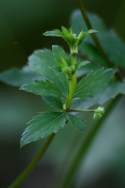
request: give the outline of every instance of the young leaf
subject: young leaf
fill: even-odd
[[[81,118],[76,116],[75,114],[75,116],[70,114],[69,113],[68,118],[69,122],[72,126],[81,130],[82,131],[84,131],[86,126],[85,122],[82,120],[81,119]]]
[[[55,37],[61,37],[62,38],[66,41],[69,46],[73,44],[76,40],[76,38],[77,36],[73,34],[73,33],[71,29],[67,29],[66,27],[62,26],[60,30],[56,29],[52,31],[48,31],[44,33],[44,36]]]
[[[39,81],[35,82],[28,84],[23,85],[20,89],[25,91],[33,93],[37,95],[43,96],[47,96],[60,97],[62,93],[60,93],[54,85],[55,84],[50,83],[52,82],[46,81]]]
[[[35,80],[39,79],[39,75],[36,75],[36,74],[32,72],[28,72],[14,68],[15,69],[12,69],[5,71],[4,72],[0,74],[0,81],[4,82],[5,83],[10,85],[19,87],[24,84],[33,82]]]
[[[54,37],[52,36],[56,37],[60,37],[63,38],[66,43],[67,43],[70,49],[71,53],[78,53],[78,48],[80,44],[81,44],[83,40],[87,38],[87,37],[93,33],[98,32],[95,30],[91,29],[86,31],[82,31],[82,29],[78,34],[78,35],[74,33],[73,33],[72,29],[67,29],[67,28],[62,26],[61,29],[62,30],[47,31],[49,32],[44,33],[45,36],[49,36]]]
[[[64,128],[66,119],[65,118],[65,113],[61,112],[43,112],[33,118],[29,123],[28,121],[28,127],[27,127],[22,135],[21,142],[21,147],[32,142],[34,142],[47,137],[53,133],[57,133],[60,129]]]
[[[43,34],[44,36],[51,37],[62,37],[62,32],[58,29],[56,29],[52,31],[47,31],[44,33]]]
[[[111,80],[113,76],[114,72],[112,69],[106,69],[102,68],[100,69],[95,70],[97,71],[93,71],[86,76],[86,77],[81,79],[78,84],[75,94],[75,97],[79,99],[85,100],[86,98],[95,96],[96,94],[106,88]]]

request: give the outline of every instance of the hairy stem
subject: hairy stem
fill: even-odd
[[[34,157],[30,163],[24,170],[16,179],[10,186],[7,187],[9,188],[16,188],[20,187],[25,180],[33,170],[34,170],[38,163],[42,158],[50,145],[55,135],[56,134],[52,134],[47,140],[42,148],[39,149],[39,150]]]
[[[81,161],[83,161],[84,162],[88,151],[92,145],[93,141],[95,138],[97,134],[101,128],[103,124],[110,114],[119,101],[120,101],[121,97],[122,96],[117,96],[119,97],[115,97],[117,98],[115,99],[108,105],[104,115],[100,120],[98,120],[96,124],[89,129],[85,137],[84,138],[80,148],[78,152],[72,162],[68,172],[66,176],[65,177],[64,182],[62,186],[62,188],[70,188],[74,177],[76,173],[79,168]]]

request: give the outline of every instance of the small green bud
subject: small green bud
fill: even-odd
[[[80,45],[82,41],[83,41],[86,36],[86,33],[82,31],[81,31],[78,36],[77,39],[77,45]]]
[[[76,45],[77,46],[73,45],[75,46],[70,47],[71,54],[78,54],[78,46]]]
[[[70,47],[74,45],[77,37],[76,34],[73,33],[71,29],[68,29],[64,27],[61,28],[64,40],[66,41],[69,46]]]
[[[82,41],[88,37],[89,35],[97,32],[96,30],[91,29],[85,32],[81,31],[77,37],[77,45],[80,45]]]
[[[93,117],[95,119],[100,119],[104,114],[104,107],[98,107],[95,111]]]

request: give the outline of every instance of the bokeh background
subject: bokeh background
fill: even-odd
[[[36,49],[50,46],[54,41],[41,36],[44,31],[59,27],[63,25],[68,26],[71,13],[78,7],[77,1],[73,0],[4,0],[0,0],[0,71],[2,71],[14,67],[20,67],[26,64],[28,56]],[[0,86],[0,187],[5,188],[17,176],[30,160],[35,152],[41,145],[43,143],[32,144],[20,150],[19,143],[20,136],[25,126],[25,124],[29,119],[43,108],[43,104],[41,98],[17,90],[1,83]],[[86,158],[86,162],[81,167],[76,179],[76,183],[73,187],[82,188],[124,188],[125,186],[125,109],[125,99],[123,98],[103,127],[94,142]],[[51,146],[44,159],[35,171],[21,188],[55,188],[56,184],[60,184],[62,178],[73,156],[78,149],[81,141],[84,134],[70,128],[67,128],[56,136],[55,140]],[[90,12],[94,12],[101,16],[109,27],[113,27],[121,37],[125,41],[125,0],[84,0],[87,8]]]

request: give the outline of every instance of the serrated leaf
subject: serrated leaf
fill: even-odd
[[[17,87],[22,85],[23,84],[29,83],[34,81],[35,80],[39,79],[39,75],[36,75],[36,74],[32,72],[28,72],[14,68],[15,69],[12,69],[5,71],[2,73],[0,73],[0,81],[4,82],[5,83],[13,86],[17,86]]]
[[[111,69],[106,69],[102,68],[100,69],[99,69],[95,71],[93,71],[86,76],[86,77],[81,79],[78,84],[75,94],[75,97],[79,99],[83,99],[85,100],[86,98],[95,96],[99,92],[106,88],[109,83],[111,80],[114,74],[114,71]]]
[[[51,50],[45,49],[41,49],[43,50],[36,50],[33,54],[29,56],[28,61],[28,69],[33,71],[44,76],[46,76],[48,68],[49,67],[56,69],[57,67],[57,66],[54,60],[53,55]]]
[[[39,81],[35,82],[28,84],[23,85],[20,89],[25,91],[33,93],[37,95],[44,96],[50,96],[57,97],[61,97],[61,94],[54,85],[55,84],[50,83],[52,82],[46,81]]]
[[[69,114],[68,117],[69,122],[72,126],[81,130],[82,131],[84,131],[86,127],[86,125],[84,121],[79,117],[78,117],[75,115],[73,115]]]
[[[64,97],[67,95],[68,89],[68,80],[65,74],[59,70],[59,62],[60,64],[59,57],[61,60],[62,56],[64,59],[64,54],[66,55],[64,51],[61,47],[57,46],[53,46],[52,52],[51,50],[43,49],[45,50],[38,50],[33,53],[29,58],[29,61],[27,66],[26,66],[21,70],[17,69],[13,69],[0,74],[0,80],[9,84],[16,86],[20,86],[29,83],[27,84],[31,83],[36,80],[47,80],[53,83],[55,88],[61,92]],[[35,84],[34,87],[37,87]]]
[[[28,121],[28,126],[25,130],[22,135],[21,142],[21,147],[32,142],[34,142],[47,137],[53,133],[57,133],[60,129],[64,128],[66,119],[65,118],[65,113],[57,112],[43,112],[33,118],[29,123]]]
[[[89,108],[96,105],[98,106],[102,105],[101,106],[105,104],[107,102],[115,98],[117,95],[122,94],[124,95],[125,93],[125,82],[112,82],[114,83],[110,83],[104,90],[100,92],[96,95],[93,97],[86,98],[85,101],[79,100],[74,101],[73,108],[81,108],[79,109],[85,108]]]
[[[55,51],[53,46],[53,52],[50,50],[39,50],[34,53],[30,56],[28,65],[29,69],[41,75],[43,79],[45,79],[54,83],[58,90],[60,90],[64,96],[66,96],[68,89],[68,80],[66,76],[63,72],[60,72],[59,67],[59,61],[58,63],[59,54],[56,53],[60,51],[61,51],[60,54],[62,53],[62,49],[57,46]],[[58,51],[57,49],[58,48]],[[64,54],[64,51],[63,52]]]

